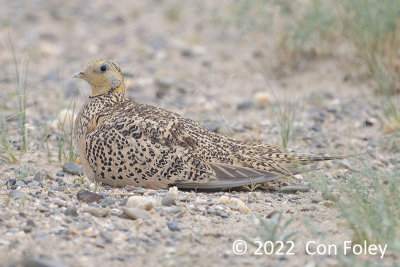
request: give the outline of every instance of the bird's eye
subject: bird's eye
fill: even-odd
[[[99,68],[100,72],[104,72],[107,71],[108,67],[106,64],[102,64]]]

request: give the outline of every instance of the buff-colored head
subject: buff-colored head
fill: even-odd
[[[81,71],[74,74],[72,78],[80,78],[86,80],[90,85],[92,89],[92,96],[97,96],[109,92],[118,93],[125,90],[123,77],[120,69],[118,65],[111,61],[104,59],[94,59],[84,66]]]

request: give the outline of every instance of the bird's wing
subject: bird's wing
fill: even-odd
[[[206,161],[195,149],[197,144],[195,139],[186,133],[183,126],[175,120],[156,121],[152,118],[127,116],[115,113],[97,117],[89,124],[86,139],[86,155],[89,163],[100,181],[103,176],[110,177],[115,180],[115,185],[123,185],[123,180],[128,178],[129,184],[138,184],[150,187],[166,187],[173,184],[180,188],[190,188],[204,190],[217,190],[254,184],[279,179],[278,175],[261,170],[244,167]],[[99,167],[105,165],[105,168]]]
[[[209,163],[209,164],[215,172],[215,176],[211,178],[205,183],[194,183],[189,181],[181,180],[176,180],[174,184],[179,188],[184,189],[193,189],[209,191],[226,189],[239,187],[249,185],[262,183],[279,179],[281,176],[261,170],[257,170],[245,167],[241,167],[218,163]]]

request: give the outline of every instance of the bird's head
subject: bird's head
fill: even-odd
[[[108,92],[117,93],[121,92],[125,90],[123,76],[119,67],[117,64],[109,60],[103,59],[94,59],[84,66],[81,71],[74,74],[72,78],[79,78],[83,79],[89,83],[92,89],[92,96],[100,95]]]

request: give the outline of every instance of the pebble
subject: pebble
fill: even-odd
[[[291,186],[287,186],[281,187],[278,191],[278,193],[291,193],[302,192],[306,192],[310,191],[310,186],[308,185],[289,185]]]
[[[77,208],[74,206],[69,206],[64,212],[64,214],[68,216],[77,217],[78,215]]]
[[[97,217],[105,217],[109,215],[110,214],[110,210],[107,208],[102,208],[92,207],[87,210],[90,214],[91,214]]]
[[[248,203],[252,203],[256,202],[257,198],[257,194],[256,196],[255,192],[250,192],[247,197],[247,201]]]
[[[168,78],[156,78],[155,81],[155,85],[160,88],[163,89],[167,89],[173,86],[174,86],[175,82],[176,82],[175,79],[166,77]]]
[[[310,206],[305,206],[301,208],[301,211],[315,211],[316,210],[316,206],[312,205]]]
[[[21,180],[17,180],[15,184],[15,186],[19,187],[23,187],[26,186],[25,182]]]
[[[110,210],[110,214],[116,216],[121,216],[123,213],[124,212],[117,208],[113,208],[111,209]]]
[[[7,180],[5,184],[9,190],[13,185],[15,185],[17,180],[15,179],[10,179],[8,180]]]
[[[168,193],[172,198],[176,200],[178,199],[179,191],[177,187],[175,185],[174,187],[170,187],[168,191]]]
[[[151,216],[149,212],[141,208],[133,207],[123,207],[123,211],[125,215],[134,220],[139,219],[147,220],[151,218]]]
[[[149,210],[153,209],[155,205],[155,203],[154,199],[146,198],[148,197],[138,196],[133,196],[129,197],[125,206],[128,207],[141,208],[139,209]]]
[[[40,171],[39,171],[35,173],[33,180],[38,182],[42,182],[46,176],[46,174],[44,172]]]
[[[244,110],[249,109],[253,107],[254,107],[254,101],[250,100],[246,100],[248,101],[243,101],[237,104],[237,110]]]
[[[128,198],[124,198],[120,200],[119,205],[120,206],[126,206],[126,204],[128,200]]]
[[[35,180],[33,181],[29,183],[28,182],[28,187],[34,188],[39,186],[40,184],[41,183]]]
[[[77,199],[84,202],[89,203],[97,202],[104,198],[104,197],[96,193],[91,192],[83,189],[82,189],[77,192]]]
[[[73,162],[67,162],[62,166],[63,172],[68,173],[74,175],[83,175],[84,173],[82,168],[81,168]]]
[[[70,197],[66,194],[62,192],[58,193],[57,192],[57,196],[60,198],[65,201],[69,201],[70,199]]]
[[[62,207],[66,206],[66,202],[60,199],[57,199],[53,201],[54,205],[57,205],[58,207]]]
[[[164,206],[169,206],[176,205],[176,203],[173,197],[168,194],[162,199],[161,204]]]
[[[60,177],[64,177],[65,175],[65,173],[61,171],[60,171],[56,173],[56,176]]]
[[[170,214],[175,214],[180,212],[180,208],[176,206],[171,206],[169,207],[164,207],[163,210],[165,213]]]
[[[114,204],[115,204],[116,201],[113,199],[109,198],[105,198],[100,202],[100,206],[105,207],[110,206]]]
[[[208,214],[216,214],[216,210],[214,208],[210,207],[207,211]]]
[[[255,103],[257,103],[259,105],[265,105],[269,103],[270,103],[270,97],[267,92],[263,91],[260,91],[255,94],[253,99]]]
[[[64,191],[64,187],[62,186],[52,186],[51,189],[53,191],[63,192]]]
[[[318,197],[312,197],[311,199],[311,203],[318,203],[322,201],[322,199]]]
[[[29,225],[27,225],[23,227],[23,231],[26,233],[31,233],[33,229],[33,227]]]
[[[228,214],[220,210],[215,210],[215,215],[217,215],[223,218],[227,218],[230,216]]]
[[[9,193],[9,197],[14,199],[18,199],[22,198],[27,195],[26,193],[18,190],[13,190]]]
[[[233,209],[237,210],[247,213],[251,210],[244,204],[244,202],[239,199],[235,198],[230,198],[226,196],[222,196],[219,198],[219,202],[227,204]]]
[[[172,222],[168,222],[167,224],[168,228],[172,231],[180,231],[181,229],[180,230],[178,223],[179,225],[179,221],[177,220],[173,220]]]

